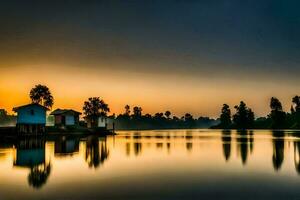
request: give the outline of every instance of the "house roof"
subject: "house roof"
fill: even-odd
[[[21,105],[23,106],[14,107],[13,110],[14,112],[18,112],[18,110],[23,108],[28,107],[37,106],[42,108],[46,110],[50,110],[48,108],[44,106],[37,103],[29,103],[31,104]]]
[[[50,115],[60,115],[68,113],[73,113],[74,115],[79,114],[80,116],[81,113],[77,111],[70,109],[58,109],[54,110],[51,114],[50,112]]]

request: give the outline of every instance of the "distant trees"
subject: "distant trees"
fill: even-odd
[[[285,128],[286,122],[286,113],[283,111],[281,102],[275,97],[272,97],[270,103],[271,112],[269,116],[270,117],[272,121],[271,128],[275,128],[276,129],[281,128]]]
[[[162,112],[158,112],[153,115],[148,113],[144,114],[142,113],[143,109],[138,106],[134,106],[131,112],[129,104],[124,107],[126,111],[122,114],[119,114],[115,119],[116,128],[119,129],[162,129],[185,128],[208,128],[213,125],[217,124],[216,120],[205,117],[199,117],[198,119],[194,119],[190,113],[186,113],[185,115],[180,118],[176,116],[171,117],[171,112],[167,110],[168,111]],[[129,113],[132,113],[131,116]]]
[[[42,105],[48,108],[51,108],[53,106],[54,100],[54,99],[48,87],[44,85],[39,84],[32,88],[29,95],[32,101],[32,103],[37,103]]]
[[[16,121],[16,116],[12,115],[9,115],[5,109],[0,109],[0,126],[11,126],[15,125]]]
[[[300,96],[296,96],[292,98],[292,107],[294,108],[294,112],[299,112],[300,110]]]
[[[271,110],[269,115],[265,117],[260,117],[255,120],[254,112],[249,108],[247,106],[242,100],[240,104],[235,106],[236,112],[231,118],[230,113],[230,109],[228,105],[224,104],[221,110],[220,119],[220,124],[212,127],[213,128],[220,128],[224,129],[229,127],[232,128],[242,129],[251,128],[259,128],[285,129],[283,128],[300,129],[300,96],[296,96],[292,98],[291,112],[289,113],[284,112],[282,104],[277,97],[273,97],[270,99],[270,103],[269,105]]]
[[[166,111],[165,114],[165,116],[168,118],[166,119],[170,119],[171,113],[170,111]]]
[[[236,113],[231,117],[231,111],[229,105],[225,104],[223,104],[223,106],[221,110],[220,119],[220,124],[212,128],[220,128],[224,129],[227,128],[231,128],[244,129],[253,127],[254,122],[255,118],[254,113],[251,109],[247,107],[245,103],[242,101],[241,100],[240,104],[235,106],[234,108],[236,109]]]
[[[125,105],[125,113],[124,114],[128,116],[130,115],[130,106],[129,105]]]
[[[137,106],[136,105],[133,109],[133,116],[137,118],[137,117],[141,117],[142,115],[142,108]]]
[[[225,104],[223,104],[223,106],[221,110],[220,121],[220,126],[222,126],[224,128],[229,128],[232,122],[231,117],[231,111],[229,105]]]
[[[235,106],[236,112],[233,116],[233,121],[236,127],[240,129],[243,129],[250,128],[253,126],[255,117],[254,116],[254,112],[249,108],[246,105],[242,100],[240,103],[240,104]]]
[[[296,96],[292,98],[291,116],[291,118],[292,122],[293,120],[292,128],[298,128],[296,129],[300,128],[300,96]]]
[[[189,128],[195,128],[196,124],[195,120],[191,114],[190,113],[186,113],[184,116],[184,118],[185,126]]]
[[[110,110],[108,104],[105,103],[103,99],[100,99],[100,97],[91,97],[87,100],[89,101],[85,101],[83,107],[83,111],[86,118],[91,120],[91,122],[94,126],[97,121],[98,117],[103,116],[107,116],[107,114]]]

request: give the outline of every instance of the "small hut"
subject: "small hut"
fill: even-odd
[[[16,122],[17,132],[20,133],[30,134],[35,133],[44,133],[45,131],[46,117],[46,113],[48,109],[48,108],[36,103],[33,103],[29,104],[13,108],[13,111],[17,113],[17,124]]]
[[[65,126],[70,126],[79,125],[79,117],[81,114],[81,113],[71,109],[56,109],[49,115],[53,115],[55,120],[54,119],[55,126],[60,126],[58,127]]]
[[[90,128],[101,128],[106,129],[107,127],[107,117],[105,116],[98,116],[96,117],[86,117],[85,120],[87,124],[87,127]]]
[[[87,128],[95,128],[107,130],[114,130],[115,128],[115,124],[114,119],[111,118],[106,116],[98,116],[96,117],[85,117],[85,121],[87,125]]]

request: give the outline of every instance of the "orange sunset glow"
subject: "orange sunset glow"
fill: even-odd
[[[111,113],[123,113],[125,104],[142,106],[144,113],[164,112],[166,110],[170,110],[175,114],[182,115],[186,112],[189,112],[196,116],[204,115],[214,117],[218,115],[222,103],[225,102],[231,105],[235,105],[242,99],[248,103],[255,110],[258,115],[265,115],[268,111],[268,102],[271,95],[276,94],[284,103],[285,109],[289,109],[291,102],[291,98],[297,87],[294,82],[283,81],[275,83],[271,80],[263,80],[259,77],[253,81],[246,77],[242,80],[234,80],[226,78],[220,79],[206,77],[202,74],[197,75],[166,73],[161,74],[144,72],[127,72],[122,70],[98,69],[89,69],[72,67],[68,65],[51,65],[41,64],[21,66],[21,71],[17,68],[8,68],[0,69],[2,77],[0,81],[0,106],[11,112],[14,106],[30,103],[29,94],[30,89],[35,85],[41,83],[48,85],[55,99],[53,108],[66,107],[81,110],[84,102],[89,96],[99,96],[105,99],[109,104],[111,109]]]

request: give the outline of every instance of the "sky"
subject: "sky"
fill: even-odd
[[[292,96],[299,95],[300,53],[300,2],[296,0],[181,0],[149,0],[145,1],[129,0],[98,1],[94,0],[79,1],[73,0],[50,1],[26,0],[0,1],[0,108],[6,108],[10,113],[14,106],[30,103],[29,90],[37,84],[45,84],[50,88],[55,100],[53,108],[71,108],[81,111],[83,103],[88,97],[99,96],[109,104],[112,113],[122,113],[126,104],[142,107],[144,113],[154,113],[169,110],[174,114],[180,116],[187,112],[192,113],[195,117],[202,116],[217,117],[224,102],[232,107],[242,100],[253,109],[257,117],[266,115],[269,111],[269,101],[272,96],[276,96],[282,101],[285,110],[289,112]]]

